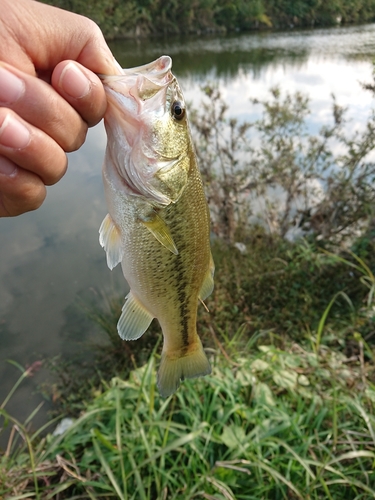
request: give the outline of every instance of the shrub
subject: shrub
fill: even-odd
[[[228,107],[217,88],[206,86],[204,91],[207,98],[200,107],[192,112],[192,124],[200,164],[212,216],[214,234],[232,244],[254,223],[262,224],[271,233],[287,239],[293,239],[304,234],[327,243],[349,245],[355,237],[372,229],[375,203],[375,164],[368,159],[375,146],[375,112],[372,113],[363,131],[350,134],[345,129],[345,111],[333,99],[332,125],[322,127],[318,135],[309,135],[307,121],[310,114],[308,98],[300,93],[283,95],[278,88],[271,89],[270,100],[260,101],[254,100],[253,105],[259,104],[262,109],[262,117],[254,123],[240,123],[235,119],[228,117]]]

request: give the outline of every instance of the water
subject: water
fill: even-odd
[[[106,211],[101,181],[101,167],[106,141],[103,125],[101,124],[90,131],[85,145],[76,153],[69,155],[69,170],[65,177],[55,186],[48,188],[47,200],[39,210],[16,218],[0,220],[0,404],[20,374],[17,368],[4,361],[10,359],[26,366],[46,357],[60,355],[68,357],[78,352],[87,352],[86,342],[103,339],[102,334],[77,311],[76,305],[81,297],[88,299],[97,295],[97,291],[127,293],[119,268],[110,272],[106,265],[104,252],[98,244],[98,229]],[[201,86],[205,81],[218,83],[230,106],[230,113],[241,119],[251,119],[258,116],[259,109],[248,101],[251,97],[266,98],[270,87],[278,84],[283,90],[307,92],[311,99],[312,114],[309,126],[312,132],[331,120],[331,93],[335,94],[339,104],[349,107],[350,128],[354,130],[365,123],[372,101],[371,93],[360,90],[360,81],[371,81],[372,67],[371,61],[375,53],[375,24],[366,26],[308,31],[296,31],[201,38],[183,38],[143,41],[119,41],[112,43],[112,49],[122,65],[130,67],[148,62],[163,54],[172,55],[174,68],[187,99],[198,106]],[[42,370],[32,378],[27,379],[8,406],[9,411],[22,421],[43,399],[34,390],[49,374]],[[46,404],[35,423],[39,423],[45,418]]]

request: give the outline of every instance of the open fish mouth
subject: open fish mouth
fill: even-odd
[[[141,127],[141,122],[145,123],[153,117],[157,116],[165,112],[165,108],[167,104],[167,89],[175,79],[171,72],[172,64],[172,59],[168,56],[161,56],[156,60],[147,64],[133,68],[121,69],[122,73],[117,75],[99,75],[102,81],[110,104],[105,119],[109,126],[115,128],[117,124],[122,123],[125,136],[130,147],[134,145],[134,140]]]
[[[121,104],[130,110],[135,111],[134,107],[125,102],[126,98],[133,100],[133,104],[138,101],[145,101],[156,95],[161,90],[162,90],[172,82],[174,78],[171,72],[172,64],[172,59],[168,56],[162,56],[150,63],[136,67],[121,69],[122,73],[117,75],[99,75],[107,91],[110,99],[114,92],[121,94]],[[139,106],[136,110],[140,111]]]
[[[115,80],[120,78],[124,75],[133,74],[140,74],[145,75],[149,74],[156,77],[160,77],[164,76],[166,72],[170,71],[172,66],[172,60],[169,56],[163,55],[156,60],[146,64],[139,66],[131,68],[121,68],[122,74],[114,75],[106,75],[100,74],[98,75],[101,80]]]

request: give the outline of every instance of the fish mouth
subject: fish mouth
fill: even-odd
[[[152,62],[138,67],[122,69],[122,73],[117,75],[99,75],[102,81],[106,92],[109,105],[105,117],[105,122],[110,128],[115,126],[115,121],[123,123],[123,130],[128,140],[129,145],[132,145],[135,131],[145,119],[149,115],[163,111],[166,103],[166,92],[168,87],[174,79],[174,77],[171,72],[172,64],[172,59],[165,55]]]
[[[172,64],[172,59],[168,56],[163,55],[153,62],[133,68],[123,68],[121,74],[113,75],[99,75],[110,100],[116,92],[122,96],[121,105],[125,105],[124,98],[136,100],[143,102],[154,96],[161,90],[166,88],[174,78],[171,72]]]
[[[170,71],[172,67],[172,60],[169,56],[163,55],[156,60],[151,62],[144,65],[139,66],[131,68],[122,68],[120,74],[114,75],[108,75],[98,74],[99,78],[104,82],[117,81],[122,79],[124,75],[132,75],[136,74],[145,75],[149,75],[153,77],[159,78],[164,76],[166,72]]]

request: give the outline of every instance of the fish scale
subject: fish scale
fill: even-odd
[[[171,59],[163,55],[157,61],[137,68],[123,70],[123,74],[102,78],[108,101],[105,123],[108,139],[103,171],[103,180],[109,213],[100,227],[100,242],[107,252],[107,264],[112,268],[121,262],[123,273],[130,287],[118,324],[119,335],[126,340],[137,340],[146,330],[155,316],[161,325],[164,341],[158,376],[159,392],[165,397],[174,393],[181,380],[209,374],[211,369],[196,329],[198,300],[203,300],[212,292],[214,267],[209,244],[210,228],[208,208],[192,142],[182,94],[176,79],[171,72]]]

